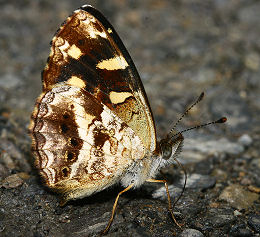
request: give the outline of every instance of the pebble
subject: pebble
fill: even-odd
[[[198,162],[206,158],[203,154],[207,154],[222,155],[224,154],[231,155],[237,155],[243,152],[244,150],[244,146],[238,143],[231,142],[227,139],[226,138],[222,138],[216,141],[216,140],[193,139],[191,139],[187,138],[185,141],[183,150],[181,158],[182,157],[186,157],[184,163],[186,163],[190,161],[194,162]]]
[[[4,165],[9,169],[13,170],[18,168],[18,166],[22,170],[26,172],[30,172],[32,168],[28,161],[25,159],[23,154],[19,148],[18,149],[17,145],[7,139],[3,138],[2,140],[1,138],[0,148],[5,151],[2,156],[1,159],[2,160]]]
[[[228,176],[227,172],[224,171],[224,170],[216,168],[216,169],[213,170],[211,174],[212,176],[216,177],[217,180],[221,182],[222,181],[226,181],[226,180]]]
[[[248,186],[248,188],[251,192],[260,193],[260,187],[256,187],[252,185]]]
[[[256,201],[258,199],[259,195],[255,193],[248,191],[244,190],[243,187],[237,184],[233,184],[225,188],[222,192],[219,197],[220,200],[223,200],[227,202],[233,207],[239,210],[243,209],[247,209],[251,206],[253,205],[254,201]]]
[[[249,214],[248,220],[248,224],[258,233],[260,233],[260,215],[252,214],[250,216]]]
[[[246,55],[245,60],[245,62],[244,62],[247,68],[252,69],[250,70],[257,71],[259,69],[260,61],[259,55],[255,53],[248,53],[250,54]]]
[[[246,146],[250,146],[252,144],[253,140],[248,134],[246,134],[242,135],[241,137],[239,137],[238,141],[241,145]]]
[[[198,189],[202,190],[206,190],[206,189],[214,187],[216,183],[216,178],[208,175],[194,174],[193,174],[187,177],[186,189],[187,188]],[[184,182],[184,177],[181,182],[183,186]]]
[[[257,168],[255,169],[260,169],[260,158],[254,158],[251,163],[251,166]]]
[[[166,191],[164,186],[163,186],[159,188],[153,192],[152,197],[158,199],[163,200],[167,200],[167,196]],[[168,185],[169,195],[170,193],[171,198],[177,198],[180,194],[182,190],[182,188],[179,188],[174,185]]]
[[[8,171],[7,167],[6,167],[2,164],[0,162],[0,178],[2,179],[8,176],[9,175],[9,171]]]
[[[0,82],[0,87],[1,87],[8,90],[9,89],[13,89],[20,85],[21,83],[21,79],[15,75],[11,74],[5,74],[7,75],[3,75]]]
[[[246,227],[244,224],[235,224],[235,225],[231,227],[230,232],[229,231],[230,236],[235,236],[246,237],[250,237],[252,236],[252,232],[248,229]]]
[[[254,26],[255,24],[259,23],[260,19],[260,15],[258,14],[260,10],[260,5],[258,1],[257,1],[253,4],[251,4],[246,7],[241,8],[241,9],[238,13],[238,17],[240,21],[246,24]]]
[[[234,222],[235,218],[234,215],[226,213],[221,213],[222,212],[218,213],[215,213],[214,217],[213,215],[211,221],[215,227],[220,227],[227,226]]]
[[[23,179],[22,180],[18,174],[14,174],[12,175],[11,175],[5,178],[2,182],[2,186],[7,189],[15,188],[21,186],[23,183],[24,182]]]
[[[234,211],[234,216],[242,216],[242,213],[237,210]]]
[[[16,164],[15,163],[11,157],[7,152],[3,152],[5,153],[2,153],[1,160],[6,168],[11,169],[11,170],[16,168]]]
[[[178,236],[183,237],[203,237],[204,235],[199,231],[195,229],[186,229],[184,230],[183,230],[181,234]]]

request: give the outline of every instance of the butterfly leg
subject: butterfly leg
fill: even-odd
[[[104,231],[103,230],[103,234],[106,234],[108,231],[113,221],[115,213],[116,208],[120,195],[126,192],[133,187],[133,184],[130,185],[126,188],[120,192],[118,194],[113,206],[112,213],[108,223]]]
[[[177,226],[181,228],[182,226],[182,225],[178,223],[174,216],[172,209],[171,199],[170,196],[167,182],[166,180],[162,180],[150,179],[145,180],[148,182],[159,183],[164,183],[167,195],[168,203],[168,209],[170,213],[173,220]]]

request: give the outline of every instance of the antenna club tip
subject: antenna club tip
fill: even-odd
[[[224,123],[228,120],[227,119],[226,117],[224,117],[220,118],[220,119],[215,122],[217,123]]]
[[[198,101],[201,101],[203,98],[205,94],[206,93],[202,92],[199,97]]]

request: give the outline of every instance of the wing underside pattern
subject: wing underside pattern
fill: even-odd
[[[154,124],[150,107],[137,71],[132,61],[123,44],[114,29],[98,11],[90,7],[86,7],[83,9],[76,10],[59,29],[51,44],[51,52],[46,67],[43,72],[43,91],[48,90],[59,83],[64,82],[68,82],[72,77],[80,79],[80,86],[90,93],[101,103],[107,106],[110,110],[124,121],[128,126],[132,128],[141,139],[146,148],[151,151],[154,151],[156,147],[156,137]]]

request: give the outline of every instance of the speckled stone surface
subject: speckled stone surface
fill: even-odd
[[[229,119],[227,123],[185,133],[186,142],[179,158],[187,171],[189,180],[184,194],[174,208],[176,219],[183,224],[182,229],[178,228],[171,219],[168,213],[165,193],[159,184],[146,184],[139,189],[124,194],[120,200],[115,219],[107,236],[260,236],[259,228],[260,218],[260,121],[260,2],[251,0],[214,1],[184,0],[150,0],[134,1],[130,0],[92,1],[66,0],[60,1],[42,0],[6,1],[0,0],[0,236],[6,237],[19,236],[53,236],[57,237],[74,236],[97,236],[107,223],[116,195],[122,188],[117,186],[87,198],[69,203],[61,209],[58,204],[58,196],[47,189],[41,184],[37,171],[33,167],[33,158],[30,152],[30,139],[27,133],[27,129],[35,100],[41,90],[41,80],[40,75],[49,53],[49,42],[60,25],[72,11],[84,4],[88,3],[99,9],[112,23],[128,49],[139,71],[153,111],[157,128],[158,138],[162,138],[188,106],[204,91],[206,95],[204,100],[184,118],[177,128],[180,130],[225,116]],[[180,192],[183,182],[183,173],[177,165],[163,169],[161,178],[166,177],[170,185],[170,193],[173,198]],[[235,198],[238,191],[240,199]]]

